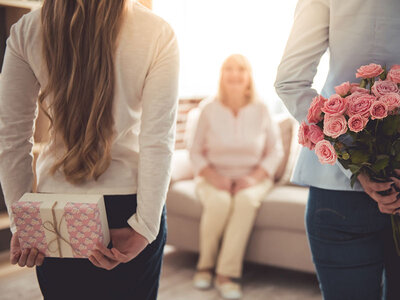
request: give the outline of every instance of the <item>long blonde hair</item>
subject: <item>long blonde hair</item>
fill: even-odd
[[[247,71],[249,75],[249,85],[245,93],[245,97],[247,102],[253,102],[257,100],[256,96],[254,80],[253,78],[251,65],[248,59],[244,55],[240,54],[232,54],[225,59],[221,67],[220,72],[219,84],[218,93],[218,99],[223,102],[226,100],[226,93],[222,78],[223,76],[223,72],[227,65],[229,61],[233,60],[237,63]]]
[[[66,180],[74,184],[79,184],[91,179],[97,180],[107,169],[111,161],[111,146],[114,133],[113,104],[115,78],[114,67],[114,57],[117,45],[117,38],[122,22],[126,0],[45,0],[42,7],[41,16],[43,35],[43,54],[48,69],[49,81],[39,94],[39,105],[49,119],[54,133],[52,139],[60,138],[66,149],[64,155],[55,162],[50,171],[53,174],[59,169],[64,173]],[[51,100],[49,102],[45,101],[48,96]]]

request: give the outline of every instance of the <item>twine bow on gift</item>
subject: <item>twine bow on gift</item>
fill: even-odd
[[[50,250],[52,244],[56,242],[57,244],[58,253],[60,258],[63,258],[61,247],[61,240],[63,241],[70,246],[74,254],[76,254],[80,255],[80,251],[76,250],[68,240],[62,236],[60,230],[62,222],[65,218],[65,213],[63,214],[59,223],[57,224],[56,216],[55,213],[55,209],[54,209],[57,204],[57,201],[55,201],[51,209],[52,211],[52,217],[53,221],[47,221],[43,223],[43,228],[55,234],[57,238],[55,238],[48,243],[47,249],[51,252],[53,253],[57,251],[57,250],[52,251],[51,248]]]

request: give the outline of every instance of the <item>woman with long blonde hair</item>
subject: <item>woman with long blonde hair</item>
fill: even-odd
[[[241,297],[241,288],[237,280],[242,276],[242,264],[249,236],[260,204],[274,183],[274,174],[283,156],[283,152],[279,133],[271,118],[266,105],[256,97],[250,63],[243,55],[235,54],[228,57],[222,65],[218,95],[202,107],[190,150],[191,160],[197,175],[196,193],[203,206],[200,228],[200,254],[194,281],[195,287],[202,289],[211,287],[213,273],[216,272],[215,285],[225,299],[237,299]]]
[[[8,209],[11,217],[11,205],[25,193],[32,190],[33,179],[31,151],[34,121],[39,107],[50,120],[50,140],[39,155],[36,166],[37,193],[104,194],[111,239],[110,248],[98,246],[87,259],[46,258],[36,248],[21,251],[14,222],[11,218],[12,235],[10,258],[13,264],[30,267],[36,266],[38,280],[45,299],[156,299],[166,232],[164,203],[169,180],[175,128],[179,55],[175,35],[167,23],[139,4],[129,0],[114,1],[104,0],[45,0],[41,9],[28,14],[12,27],[7,46],[0,86],[0,179]]]

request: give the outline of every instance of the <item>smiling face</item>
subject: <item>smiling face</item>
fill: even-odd
[[[232,91],[239,92],[244,94],[249,87],[250,81],[250,75],[244,64],[241,64],[238,60],[233,57],[229,57],[225,63],[222,69],[221,79],[221,83],[223,87],[226,91]]]
[[[221,70],[219,92],[220,97],[223,102],[229,102],[228,98],[234,95],[242,96],[244,102],[252,101],[254,96],[253,87],[253,82],[251,72],[251,68],[249,63],[247,59],[243,56],[239,54],[235,54],[228,57],[223,64]]]

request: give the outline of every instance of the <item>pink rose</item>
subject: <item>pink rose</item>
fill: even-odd
[[[318,143],[320,141],[324,139],[324,135],[323,132],[319,126],[313,124],[309,126],[309,130],[308,135],[309,139],[314,145]]]
[[[382,119],[388,116],[388,108],[387,104],[381,101],[377,101],[373,103],[370,109],[371,119]]]
[[[370,91],[368,90],[369,89],[361,88],[359,83],[351,83],[351,88],[350,90],[351,94],[358,92],[359,93],[368,93],[368,95]]]
[[[321,110],[324,105],[324,104],[327,99],[319,95],[319,96],[314,97],[312,102],[308,111],[307,119],[309,123],[317,123],[321,121],[322,119],[322,110]]]
[[[374,78],[378,76],[383,72],[383,68],[379,65],[375,64],[372,63],[372,64],[362,66],[357,70],[356,77],[359,78]]]
[[[351,91],[350,89],[351,94],[358,92],[359,93],[369,94],[369,90],[364,88],[361,88],[360,85],[361,84],[353,83],[351,85]]]
[[[312,150],[313,146],[313,145],[309,138],[309,132],[310,130],[308,125],[303,121],[300,126],[299,129],[298,136],[298,140],[299,144]]]
[[[397,84],[400,83],[400,65],[393,65],[389,72],[388,71],[387,78],[388,80],[392,81]]]
[[[390,112],[391,112],[397,108],[400,107],[400,95],[397,93],[390,93],[386,94],[381,97],[380,97],[379,101],[383,102],[387,105],[389,113]]]
[[[323,141],[318,142],[315,147],[315,152],[319,159],[320,163],[334,165],[337,159],[337,155],[334,148],[329,141],[325,140],[321,140]]]
[[[335,91],[337,95],[343,96],[347,95],[351,88],[349,81],[345,82],[340,85],[335,87]]]
[[[356,92],[357,93],[352,94],[346,98],[348,102],[347,116],[351,117],[354,115],[359,114],[363,117],[365,118],[369,118],[370,114],[370,110],[372,103],[376,101],[378,99],[372,95],[360,93]]]
[[[324,107],[322,109],[323,112],[330,115],[340,115],[344,114],[347,108],[347,101],[346,99],[341,97],[340,95],[334,94],[324,103]]]
[[[333,138],[336,138],[343,134],[347,132],[347,122],[344,116],[343,115],[337,116],[325,115],[324,122],[324,128],[323,132],[324,134]]]
[[[357,114],[349,118],[348,122],[348,126],[351,131],[355,132],[359,132],[363,130],[368,122],[368,119],[362,117],[361,115]]]
[[[376,81],[372,87],[372,91],[376,97],[379,97],[386,94],[391,93],[397,93],[399,90],[397,84],[391,81],[387,80],[383,81]]]

